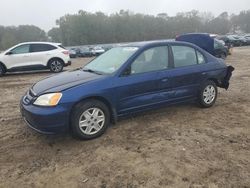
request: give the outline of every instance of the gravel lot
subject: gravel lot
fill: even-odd
[[[30,130],[21,119],[19,111],[19,101],[21,97],[33,83],[52,74],[48,72],[12,74],[0,78],[0,187],[86,187],[115,188],[126,187],[130,188],[143,187],[172,187],[209,188],[250,187],[250,50],[250,46],[249,47],[235,48],[232,56],[228,57],[227,63],[234,66],[236,70],[231,81],[231,85],[228,91],[220,89],[216,105],[209,109],[202,109],[193,104],[174,106],[145,113],[119,121],[117,125],[110,127],[102,137],[91,141],[79,141],[72,139],[70,135],[47,136],[41,135]],[[90,59],[77,59],[69,69],[75,68],[86,63]]]

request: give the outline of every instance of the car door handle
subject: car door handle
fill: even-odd
[[[165,78],[160,81],[164,82],[167,82],[168,80],[168,78]]]
[[[207,75],[207,73],[205,72],[203,72],[202,75]]]

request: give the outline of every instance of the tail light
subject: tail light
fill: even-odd
[[[69,55],[69,51],[63,51],[61,52],[65,55]]]

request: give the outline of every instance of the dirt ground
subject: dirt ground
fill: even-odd
[[[51,74],[49,72],[13,74],[0,78],[0,187],[72,187],[129,188],[146,187],[150,188],[161,187],[170,187],[211,188],[250,187],[250,51],[250,47],[234,48],[234,54],[227,59],[227,63],[232,65],[236,68],[228,91],[220,89],[216,105],[209,109],[202,109],[193,104],[183,105],[170,107],[128,118],[120,121],[114,126],[110,127],[102,137],[91,141],[76,141],[68,135],[48,136],[41,135],[30,130],[21,119],[19,111],[19,101],[21,97],[33,83]],[[88,59],[73,60],[73,65],[68,70],[86,63]]]

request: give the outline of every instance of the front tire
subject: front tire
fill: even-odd
[[[5,70],[3,66],[0,64],[0,77],[4,75],[5,74]]]
[[[63,70],[64,64],[62,60],[58,59],[53,59],[51,60],[50,60],[49,64],[49,68],[51,72],[56,73],[62,72]]]
[[[73,136],[74,136],[82,140],[87,140],[96,138],[102,135],[106,130],[110,123],[110,113],[108,107],[103,103],[97,100],[87,100],[76,105],[73,111],[71,118],[71,125]]]
[[[201,107],[205,108],[209,108],[213,106],[216,101],[218,92],[217,86],[216,86],[215,82],[211,81],[206,81],[208,82],[205,82],[201,88],[200,92],[199,93],[199,102],[201,106]]]

